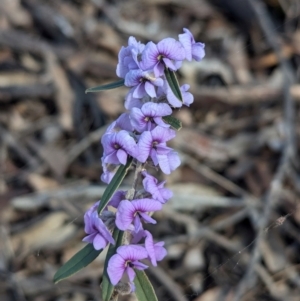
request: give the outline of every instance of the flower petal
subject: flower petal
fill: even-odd
[[[125,246],[120,246],[117,250],[117,254],[119,254],[125,261],[129,261],[133,262],[134,261],[144,259],[148,257],[147,252],[145,248],[141,246],[137,245],[123,245]]]
[[[119,149],[116,154],[119,161],[122,165],[126,165],[127,159],[127,154],[123,149]]]
[[[157,211],[162,209],[162,204],[159,202],[152,199],[145,198],[143,199],[138,199],[134,200],[131,202],[137,213],[137,211],[142,212],[148,212]]]
[[[152,148],[152,136],[150,131],[146,131],[141,134],[141,135],[138,142],[138,146],[139,154],[137,159],[144,164],[149,156],[149,155]]]
[[[118,210],[117,210],[115,223],[119,229],[124,231],[127,230],[130,225],[133,221],[134,218],[135,208],[131,202],[127,200],[124,200],[119,203]]]
[[[94,239],[93,241],[93,245],[96,251],[97,250],[103,249],[107,246],[107,242],[101,235],[97,234]]]
[[[133,269],[129,266],[127,266],[126,271],[127,274],[130,281],[131,282],[133,282],[134,279],[136,274],[135,273]]]
[[[173,151],[170,152],[170,153],[166,155],[164,153],[163,155],[157,154],[157,158],[161,169],[165,174],[169,174],[179,166],[181,162],[179,157],[177,153]]]
[[[116,285],[121,279],[125,270],[125,261],[122,256],[118,255],[120,254],[116,254],[112,256],[109,261],[108,264],[107,272],[110,279],[110,282],[114,285]]]

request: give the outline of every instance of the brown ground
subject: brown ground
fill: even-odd
[[[182,156],[182,166],[168,178],[168,185],[174,192],[174,197],[156,217],[158,224],[151,228],[156,239],[166,241],[168,256],[158,267],[147,271],[160,300],[185,301],[245,301],[300,301],[300,229],[298,139],[300,129],[298,119],[300,49],[300,5],[298,0],[207,1],[203,0],[145,0],[141,1],[69,0],[40,1],[36,0],[0,0],[0,276],[0,301],[74,301],[101,300],[99,287],[103,267],[104,253],[88,267],[69,279],[56,285],[51,282],[56,270],[82,247],[84,210],[101,197],[105,187],[100,181],[102,148],[99,141],[107,125],[123,111],[123,98],[127,90],[123,88],[96,94],[84,94],[86,88],[116,80],[115,71],[119,49],[131,35],[144,42],[177,36],[185,26],[193,32],[197,40],[206,43],[206,58],[200,63],[185,64],[180,72],[180,82],[190,84],[196,100],[190,109],[185,108],[175,113],[184,125],[172,145]],[[132,295],[121,300],[136,300]]]

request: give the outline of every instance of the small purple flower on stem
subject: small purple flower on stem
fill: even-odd
[[[202,60],[205,55],[205,44],[199,42],[195,42],[195,40],[192,34],[188,29],[185,28],[183,29],[184,33],[179,35],[179,40],[183,46],[185,50],[186,54],[186,59],[191,62],[192,58],[198,61]]]
[[[132,70],[126,75],[125,80],[125,86],[132,87],[131,92],[133,97],[138,99],[144,97],[145,95],[149,95],[151,97],[156,97],[156,93],[155,86],[163,86],[164,82],[162,78],[156,77],[152,73],[147,71],[143,71],[139,69],[140,70]]]
[[[125,97],[125,101],[124,105],[127,110],[130,110],[135,107],[141,108],[143,104],[143,99],[138,98],[134,98],[133,95],[132,91],[130,90]],[[150,101],[151,97],[147,95],[146,94],[146,98],[149,98]]]
[[[104,135],[109,134],[115,133],[120,131],[123,130],[130,132],[133,131],[133,128],[130,122],[129,113],[124,113],[120,115],[117,120],[112,123],[107,129]]]
[[[149,267],[148,266],[138,261],[148,257],[147,251],[144,247],[136,245],[125,245],[127,246],[122,246],[117,249],[117,253],[111,257],[108,263],[107,273],[109,277],[112,284],[115,285],[120,281],[125,272],[128,276],[130,282],[133,282],[135,275],[134,268],[139,270],[143,270]]]
[[[170,174],[174,170],[180,165],[180,160],[176,152],[174,152],[172,148],[168,147],[166,144],[167,141],[175,137],[175,131],[170,129],[162,128],[164,127],[157,126],[154,130],[150,131],[146,131],[142,133],[139,139],[138,144],[139,153],[138,160],[143,163],[147,160],[149,156],[150,156],[155,166],[159,165],[162,171],[166,174]]]
[[[105,183],[109,184],[116,172],[119,165],[120,164],[114,164],[104,163],[104,156],[106,155],[103,155],[103,157],[101,159],[102,162],[103,172],[101,176],[101,181],[103,181]]]
[[[152,198],[162,203],[163,204],[167,202],[173,195],[172,191],[166,188],[164,188],[165,182],[165,181],[158,183],[158,181],[156,178],[144,171],[143,173],[142,173],[145,178],[143,180],[143,184],[145,191],[146,191],[151,194]]]
[[[162,246],[164,246],[164,242],[162,242],[154,243],[153,238],[150,232],[146,230],[145,233],[146,237],[145,242],[145,247],[148,253],[148,256],[153,266],[157,266],[157,261],[161,261],[167,254],[167,252],[165,248]]]
[[[116,214],[116,224],[119,229],[124,231],[128,229],[132,223],[134,224],[135,232],[142,230],[141,218],[148,223],[156,224],[155,220],[146,213],[161,210],[162,206],[160,202],[150,199],[144,198],[146,199],[137,199],[132,201],[126,200],[121,201],[118,207],[118,210]]]
[[[162,103],[157,103],[149,102],[144,104],[141,108],[132,108],[130,115],[131,123],[134,128],[140,133],[146,130],[150,131],[155,128],[155,123],[163,127],[169,127],[169,125],[165,123],[162,119],[163,116],[167,116],[172,114],[172,110],[168,104]]]
[[[133,137],[132,138],[126,130],[122,130],[119,132],[111,134],[107,134],[102,137],[102,144],[104,148],[103,163],[120,164],[126,165],[128,155],[135,157],[138,155],[137,150],[137,146],[135,141]]]
[[[182,105],[190,106],[191,103],[193,103],[194,99],[193,95],[189,92],[187,92],[190,87],[188,84],[185,84],[180,87],[181,92],[182,96],[182,102],[175,96],[169,85],[165,84],[164,87],[166,95],[166,97],[168,101],[171,106],[177,108],[182,107]]]
[[[144,238],[146,234],[145,235],[145,230],[143,229],[141,229],[137,232],[133,231],[135,230],[134,228],[131,232],[132,237],[130,242],[132,243],[130,244],[137,244]]]
[[[165,66],[169,68],[173,71],[175,71],[180,68],[182,61],[186,58],[185,50],[181,43],[172,38],[166,38],[159,42],[157,45],[152,42],[148,42],[142,54],[142,59],[140,63],[140,67],[144,70],[148,70],[153,69],[154,73],[156,77],[163,75],[164,73]]]
[[[121,201],[126,199],[126,191],[121,190],[117,190],[119,191],[115,192],[108,204],[109,205],[115,208],[119,208],[118,207]]]
[[[139,69],[139,57],[138,57],[143,50],[145,46],[145,45],[139,42],[138,43],[134,37],[130,37],[128,41],[128,46],[126,47],[123,46],[120,51],[118,56],[119,60],[116,72],[119,77],[124,78],[125,78],[126,74],[131,70]]]
[[[85,231],[88,235],[87,236],[83,238],[83,241],[90,243],[92,243],[96,251],[97,250],[104,249],[107,245],[109,243],[115,244],[115,242],[111,234],[93,207],[85,213],[84,217],[85,227]]]

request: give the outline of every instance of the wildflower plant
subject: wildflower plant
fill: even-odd
[[[125,107],[128,111],[124,113],[108,127],[101,140],[104,152],[102,157],[103,173],[100,179],[108,185],[100,201],[96,203],[85,213],[84,218],[86,236],[82,239],[88,244],[59,269],[53,278],[56,283],[70,276],[89,264],[108,246],[102,281],[102,297],[103,301],[117,300],[119,294],[127,294],[135,291],[138,301],[150,301],[157,300],[155,293],[144,271],[150,264],[154,266],[166,256],[167,252],[164,246],[164,242],[155,242],[151,233],[143,228],[146,223],[156,224],[156,220],[152,217],[152,213],[161,210],[163,205],[172,197],[172,192],[164,186],[166,182],[159,182],[154,176],[149,173],[155,166],[165,174],[169,174],[180,165],[180,159],[177,152],[167,145],[168,141],[174,138],[181,125],[180,121],[172,116],[173,111],[183,105],[189,106],[193,101],[193,95],[188,91],[189,85],[179,86],[175,73],[181,66],[184,60],[193,60],[200,61],[205,55],[204,44],[195,41],[191,32],[187,29],[183,29],[184,33],[179,35],[179,41],[172,38],[167,38],[157,43],[149,42],[145,45],[139,42],[133,37],[129,38],[127,47],[121,47],[116,73],[122,80],[106,85],[88,89],[87,92],[95,92],[119,87],[125,85],[129,90],[125,98]],[[124,191],[118,189],[124,178],[131,168],[135,170],[133,183],[131,189]],[[141,182],[143,187],[138,187]]]

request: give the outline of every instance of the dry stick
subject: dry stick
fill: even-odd
[[[236,291],[234,301],[239,301],[249,288],[254,286],[257,281],[257,278],[255,273],[255,268],[261,258],[260,247],[261,241],[264,239],[267,226],[277,194],[277,192],[281,187],[290,161],[295,155],[295,149],[296,141],[294,127],[295,116],[294,115],[295,112],[294,103],[290,96],[289,89],[293,81],[293,74],[292,69],[281,53],[281,49],[276,40],[276,34],[274,26],[264,5],[260,0],[251,0],[250,3],[255,13],[259,23],[270,45],[276,54],[280,63],[280,66],[284,74],[284,119],[287,138],[287,144],[284,149],[280,163],[271,184],[270,190],[266,198],[263,211],[258,226],[258,234],[250,261],[245,275],[239,284]]]
[[[255,199],[255,197],[250,194],[246,191],[237,185],[216,172],[207,166],[203,164],[200,164],[197,160],[186,154],[182,154],[180,155],[184,157],[184,163],[187,163],[191,168],[217,184],[224,188],[228,191],[236,195]]]
[[[173,220],[186,226],[188,230],[188,234],[180,235],[173,237],[164,238],[165,244],[170,245],[176,243],[188,243],[191,241],[195,241],[204,238],[211,241],[232,252],[237,252],[241,246],[234,243],[228,239],[224,236],[217,233],[214,230],[224,229],[224,225],[227,226],[232,225],[238,222],[246,216],[249,210],[242,210],[234,214],[228,218],[226,218],[217,223],[213,226],[210,227],[206,226],[202,226],[191,216],[187,217],[185,214],[179,213],[169,208],[164,208],[163,212],[168,218]]]
[[[13,101],[14,99],[18,99],[23,98],[21,99],[32,98],[48,98],[52,97],[55,93],[55,88],[53,85],[49,84],[45,84],[41,82],[38,82],[40,83],[29,85],[11,85],[3,87],[0,87],[0,103],[9,103]]]

